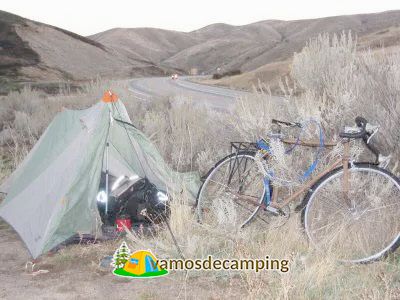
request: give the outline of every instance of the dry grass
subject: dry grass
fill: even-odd
[[[353,298],[391,299],[399,296],[400,290],[398,283],[400,269],[398,259],[394,257],[369,265],[345,265],[337,263],[329,253],[321,253],[309,246],[307,240],[300,227],[299,219],[294,217],[280,230],[263,230],[262,223],[256,223],[240,231],[236,231],[231,227],[210,228],[205,225],[199,225],[185,205],[173,203],[172,208],[171,226],[185,257],[190,258],[204,258],[210,254],[218,258],[262,258],[268,255],[272,258],[288,259],[290,263],[290,271],[286,273],[272,272],[267,271],[256,273],[252,271],[189,271],[186,276],[182,276],[182,285],[196,284],[193,280],[211,276],[215,282],[227,287],[232,284],[240,286],[241,290],[241,296],[251,299],[267,298],[282,299],[324,299]],[[158,258],[179,258],[179,254],[174,246],[169,233],[165,230],[161,230],[157,235],[144,239],[134,234],[128,236],[132,246],[139,249],[151,249],[157,254]]]
[[[353,125],[355,115],[364,115],[373,123],[381,125],[384,136],[377,140],[378,145],[385,150],[384,154],[392,154],[394,158],[389,168],[395,169],[399,154],[398,150],[399,106],[400,86],[397,80],[400,69],[399,57],[382,51],[379,55],[367,52],[359,54],[355,53],[355,43],[351,36],[331,37],[324,35],[310,42],[305,49],[294,57],[292,75],[295,80],[294,85],[284,84],[285,98],[278,101],[266,92],[257,93],[246,99],[239,99],[235,108],[235,113],[225,119],[226,125],[234,131],[234,136],[247,140],[252,140],[265,135],[271,130],[270,121],[271,117],[300,121],[311,117],[320,121],[329,139],[337,139],[337,132],[345,125]],[[191,258],[200,258],[210,254],[219,257],[262,257],[266,255],[273,257],[290,259],[290,271],[286,274],[264,272],[260,273],[244,272],[188,273],[188,277],[214,276],[215,280],[240,285],[245,296],[251,299],[264,298],[280,298],[285,299],[298,298],[327,299],[348,298],[391,299],[400,297],[400,286],[398,282],[399,267],[398,256],[394,255],[385,260],[368,265],[346,265],[338,263],[330,251],[319,252],[309,245],[301,228],[298,215],[293,216],[286,225],[279,230],[265,230],[265,225],[259,221],[240,231],[235,230],[234,226],[222,225],[216,228],[196,223],[195,218],[185,204],[184,198],[172,204],[171,225],[185,256]],[[150,239],[143,239],[135,235],[129,235],[132,244],[153,249],[161,257],[179,257],[177,252],[167,231],[162,231]],[[293,178],[299,175],[288,172],[294,166],[304,170],[304,158],[312,159],[314,153],[300,150],[289,158],[279,154],[279,145],[272,146],[277,157],[274,166],[283,168],[282,174]],[[340,156],[343,149],[339,146],[324,155],[322,165]],[[364,155],[359,144],[354,143],[353,158]],[[228,221],[231,214],[224,206],[223,211]],[[315,130],[304,133],[309,136],[316,136]]]
[[[0,168],[8,169],[2,173],[8,173],[20,163],[57,113],[64,108],[75,109],[87,108],[100,100],[105,89],[111,88],[123,101],[134,125],[146,133],[157,146],[159,150],[174,169],[182,171],[203,169],[209,165],[204,162],[209,158],[220,152],[219,156],[225,156],[227,143],[230,139],[229,135],[221,133],[228,133],[225,124],[220,121],[219,113],[206,110],[205,108],[196,108],[187,103],[182,103],[181,99],[167,98],[157,99],[154,103],[143,102],[132,95],[128,89],[127,82],[121,81],[110,81],[98,80],[85,85],[79,93],[69,93],[67,88],[59,95],[51,96],[27,87],[19,92],[12,92],[7,96],[0,98],[0,147],[3,158]]]
[[[203,173],[227,151],[227,141],[237,139],[252,141],[267,134],[271,130],[270,119],[276,118],[300,121],[311,117],[320,121],[328,137],[334,140],[342,126],[353,124],[355,115],[364,115],[373,122],[382,126],[378,144],[385,149],[385,154],[393,153],[391,169],[395,169],[399,157],[400,119],[400,57],[394,54],[365,52],[360,54],[356,53],[354,40],[348,35],[333,38],[325,35],[311,41],[300,53],[294,55],[292,73],[295,82],[281,85],[285,94],[284,99],[276,99],[266,91],[258,92],[246,99],[239,99],[232,115],[217,115],[204,109],[178,104],[172,99],[165,99],[150,107],[134,99],[122,83],[106,83],[95,82],[78,95],[61,95],[53,98],[27,89],[19,93],[12,93],[1,102],[1,137],[3,157],[0,168],[12,170],[24,156],[56,113],[64,106],[75,108],[87,107],[99,98],[105,85],[110,86],[119,94],[126,104],[134,124],[143,130],[156,144],[163,155],[174,168],[180,170],[200,169]],[[217,283],[223,289],[233,285],[240,288],[243,297],[251,299],[267,298],[288,299],[336,299],[344,298],[392,299],[400,297],[400,268],[398,256],[394,255],[383,261],[368,265],[345,265],[337,263],[329,252],[321,253],[309,245],[300,225],[299,216],[295,214],[281,229],[267,229],[261,221],[257,221],[241,231],[231,226],[210,227],[198,224],[186,196],[173,195],[170,224],[185,258],[203,258],[210,254],[220,258],[271,257],[290,260],[290,271],[286,273],[272,272],[195,271],[181,274],[181,282],[175,283],[189,289],[198,279],[207,278]],[[134,233],[127,235],[132,249],[150,248],[160,258],[179,258],[179,254],[166,227],[160,226],[152,237],[144,237]],[[282,174],[294,179],[299,173],[287,174],[294,166],[302,169],[313,156],[314,152],[297,150],[292,157],[284,157],[278,143],[274,147],[276,155],[275,168],[282,167]],[[85,257],[86,247],[72,247],[63,251],[54,258],[62,263]],[[322,158],[327,162],[340,155],[343,150],[339,147]],[[100,255],[112,254],[115,244],[102,248],[95,248]],[[315,130],[310,130],[306,135],[315,137]],[[354,156],[360,155],[356,149]]]

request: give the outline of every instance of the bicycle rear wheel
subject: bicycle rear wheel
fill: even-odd
[[[262,203],[264,194],[264,188],[263,179],[254,157],[255,153],[250,151],[242,151],[237,154],[236,153],[229,155],[217,163],[215,167],[211,169],[206,179],[200,189],[197,198],[197,204],[196,208],[199,222],[213,226],[217,226],[225,224],[237,227],[242,227],[249,223],[257,213]]]
[[[382,258],[399,246],[400,238],[400,181],[396,176],[385,170],[371,164],[359,163],[349,167],[349,192],[345,195],[342,188],[343,168],[341,167],[332,171],[319,180],[311,189],[302,203],[307,205],[303,211],[302,218],[306,233],[312,244],[326,253],[330,253],[337,259],[343,262],[358,263],[365,263]]]

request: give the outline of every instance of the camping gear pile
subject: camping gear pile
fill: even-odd
[[[77,234],[87,234],[98,236],[101,232],[101,225],[115,226],[117,219],[119,224],[139,221],[165,219],[168,215],[168,203],[170,196],[179,193],[194,195],[197,191],[199,179],[197,173],[178,173],[171,170],[153,145],[143,133],[133,126],[124,105],[114,93],[107,91],[101,101],[86,110],[64,110],[57,115],[25,159],[9,178],[0,187],[0,191],[7,194],[0,206],[0,216],[16,230],[27,246],[34,259]]]

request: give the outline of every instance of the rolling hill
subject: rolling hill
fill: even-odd
[[[400,43],[400,11],[391,11],[373,14],[365,14],[293,21],[267,20],[241,26],[235,26],[221,23],[213,24],[191,32],[182,32],[152,28],[115,28],[86,37],[49,25],[29,20],[0,10],[0,84],[4,85],[13,82],[60,81],[79,81],[91,79],[98,76],[118,78],[158,75],[164,75],[172,72],[189,73],[194,67],[199,73],[212,74],[218,67],[223,71],[240,70],[248,75],[242,81],[253,82],[261,78],[267,80],[271,74],[288,71],[286,64],[295,52],[300,51],[308,40],[323,32],[338,33],[345,30],[351,30],[357,34],[364,47],[376,47],[380,45],[395,46]],[[225,84],[229,86],[229,80],[225,79]]]
[[[18,82],[45,81],[85,80],[94,78],[98,76],[105,76],[122,77],[157,74],[164,72],[164,70],[150,62],[140,58],[129,57],[96,41],[56,27],[25,19],[0,10],[0,84],[4,85]]]
[[[259,86],[259,83],[264,83],[268,85],[274,93],[280,92],[279,83],[280,79],[290,74],[291,56],[289,59],[272,62],[266,64],[253,70],[248,71],[238,75],[225,77],[216,80],[210,79],[202,80],[202,83],[210,84],[245,90],[249,90]],[[369,49],[373,51],[379,51],[384,46],[386,53],[387,51],[400,53],[400,26],[393,26],[395,27],[390,27],[363,35],[357,39],[357,49],[361,51]]]
[[[90,38],[120,52],[128,53],[133,57],[139,57],[153,62],[165,68],[174,68],[184,71],[189,72],[191,68],[197,68],[199,72],[212,73],[219,67],[226,71],[238,69],[244,72],[254,70],[264,65],[289,59],[293,53],[301,50],[307,40],[323,32],[336,33],[351,30],[361,38],[375,32],[400,27],[400,11],[389,11],[383,13],[342,16],[315,19],[291,21],[269,20],[241,26],[234,26],[226,24],[213,24],[200,29],[187,33],[149,28],[142,28],[124,29],[118,28],[94,35]]]

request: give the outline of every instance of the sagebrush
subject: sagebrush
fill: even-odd
[[[229,141],[252,141],[265,136],[273,129],[270,122],[272,118],[300,122],[311,119],[320,121],[327,139],[337,140],[339,131],[346,125],[354,125],[354,118],[358,115],[366,117],[370,122],[381,126],[379,133],[374,141],[385,155],[392,155],[390,169],[396,173],[399,158],[400,124],[400,55],[393,52],[387,53],[384,49],[358,52],[356,38],[349,33],[344,33],[340,36],[324,34],[310,41],[301,52],[294,55],[290,80],[280,84],[285,96],[276,98],[266,90],[260,89],[247,97],[238,99],[231,111],[224,113],[211,111],[206,107],[198,107],[173,98],[158,99],[151,103],[144,103],[134,97],[126,87],[126,82],[114,82],[94,81],[77,94],[64,93],[56,96],[49,96],[26,87],[22,92],[13,92],[0,100],[0,142],[2,158],[0,168],[3,177],[11,172],[29,151],[56,113],[63,108],[85,108],[98,101],[105,88],[111,88],[120,96],[127,108],[133,123],[149,136],[154,142],[163,156],[174,169],[181,171],[198,170],[203,174],[218,160],[230,151]],[[252,299],[263,298],[295,299],[300,298],[354,298],[387,299],[400,297],[398,255],[372,265],[347,266],[336,263],[328,254],[322,255],[309,246],[301,228],[298,216],[294,215],[281,231],[264,228],[263,224],[256,221],[245,230],[239,231],[231,226],[213,228],[198,224],[186,197],[175,195],[171,206],[170,224],[185,258],[203,258],[210,254],[219,257],[262,257],[267,254],[274,257],[290,259],[290,272],[286,274],[276,273],[229,272],[192,272],[181,274],[183,286],[194,284],[193,278],[207,277],[225,284],[239,285],[245,296]],[[292,170],[304,170],[316,154],[311,150],[297,149],[290,158],[284,155],[279,143],[273,146],[276,154],[273,167],[292,180],[300,174]],[[168,231],[162,225],[152,237],[144,237],[133,233],[128,236],[132,245],[151,249],[161,257],[179,257],[178,252]],[[341,155],[342,149],[338,147],[324,153],[323,164]],[[354,157],[370,155],[359,145],[355,144]],[[315,128],[303,133],[309,137],[317,135]],[[299,132],[287,132],[293,136]]]

